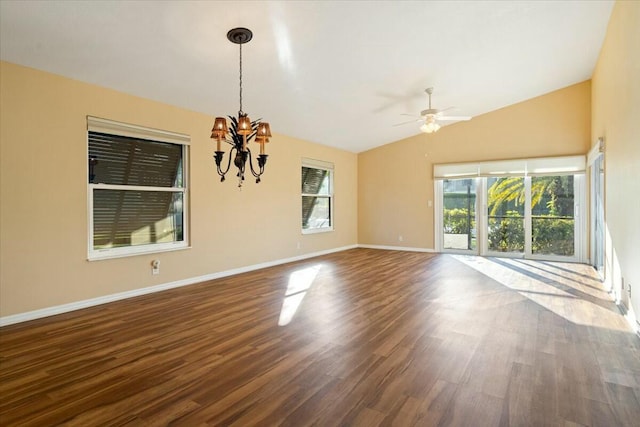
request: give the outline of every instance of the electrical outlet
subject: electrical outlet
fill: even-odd
[[[158,275],[160,272],[160,261],[156,259],[151,262],[152,271],[152,275]]]
[[[399,234],[398,239],[401,243],[403,241],[403,237],[404,236],[400,235]]]

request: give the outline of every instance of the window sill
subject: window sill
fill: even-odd
[[[161,248],[147,248],[146,250],[122,252],[115,252],[107,250],[103,252],[99,251],[95,251],[89,254],[86,261],[98,261],[108,259],[123,258],[144,255],[148,255],[160,253],[177,251],[182,250],[191,249],[191,246],[186,244],[178,246]]]
[[[333,227],[327,227],[325,228],[307,229],[303,229],[301,230],[303,235],[306,234],[313,234],[329,232],[335,231]]]

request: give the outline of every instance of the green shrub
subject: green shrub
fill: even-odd
[[[453,209],[444,209],[443,214],[443,219],[444,233],[449,234],[470,234],[471,230],[475,229],[475,214],[472,212],[470,217],[467,209],[461,208],[457,208]]]
[[[507,211],[505,216],[497,218],[489,218],[489,230],[488,237],[490,250],[505,252],[520,252],[524,251],[524,220],[517,211]]]
[[[535,216],[532,221],[532,249],[533,253],[564,255],[574,255],[574,219],[556,218],[552,216]]]
[[[570,218],[559,218],[549,215],[536,215],[532,220],[532,252],[540,254],[553,254],[570,256],[574,254],[574,220]],[[517,211],[509,210],[504,216],[488,218],[489,226],[488,238],[490,250],[504,252],[524,252],[524,219]],[[444,234],[470,234],[475,235],[474,230],[476,226],[474,212],[469,219],[468,210],[461,208],[443,210],[443,220]]]

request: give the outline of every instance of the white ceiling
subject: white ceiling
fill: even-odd
[[[434,86],[434,108],[457,107],[451,114],[475,116],[590,79],[600,50],[612,8],[612,1],[373,1],[285,1],[281,2],[221,1],[1,1],[0,6],[0,49],[1,59],[211,115],[234,115],[238,109],[238,46],[227,41],[226,32],[239,25],[252,29],[255,38],[243,47],[244,109],[252,118],[269,121],[274,132],[358,152],[420,133],[417,125],[392,126],[407,119],[401,113],[417,113],[426,107],[425,87]]]

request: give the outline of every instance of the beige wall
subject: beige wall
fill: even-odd
[[[587,81],[569,87],[462,122],[445,127],[435,134],[422,134],[358,154],[358,173],[359,243],[434,249],[434,210],[428,203],[434,200],[433,165],[439,163],[449,163],[516,158],[585,154],[590,146],[591,83]]]
[[[6,316],[189,278],[357,243],[357,158],[355,154],[275,134],[268,146],[269,164],[259,186],[250,181],[239,191],[232,178],[220,184],[212,157],[215,145],[209,137],[213,117],[3,62],[0,69],[0,185],[1,204],[0,211],[0,317]],[[191,135],[190,164],[191,228],[191,249],[165,253],[89,262],[87,258],[87,150],[86,119],[88,115]],[[335,163],[335,232],[310,235],[301,235],[300,166],[302,157],[310,157]],[[156,258],[161,259],[161,275],[152,276],[149,263]]]
[[[628,289],[622,289],[622,282],[632,285],[631,304],[636,314],[636,319],[640,319],[640,2],[618,1],[613,9],[606,36],[592,80],[592,134],[594,140],[599,137],[605,137],[605,217],[609,235],[606,256],[605,275],[622,302],[629,306]]]

